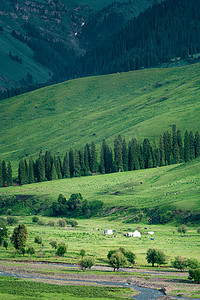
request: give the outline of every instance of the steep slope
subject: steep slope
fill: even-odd
[[[144,138],[158,138],[160,134],[167,130],[171,130],[171,125],[175,123],[180,130],[199,130],[200,105],[199,101],[200,93],[199,85],[200,64],[172,69],[153,69],[86,78],[73,80],[60,84],[48,87],[16,97],[0,101],[0,124],[1,132],[0,141],[1,145],[0,154],[1,158],[9,159],[17,164],[21,157],[33,155],[38,155],[40,150],[58,152],[62,155],[71,147],[79,149],[94,140],[98,146],[105,137],[108,142],[114,140],[115,135],[120,134],[129,140],[134,136],[140,141]]]
[[[0,32],[1,52],[0,61],[1,65],[0,78],[0,92],[8,88],[26,86],[48,81],[51,78],[56,81],[63,80],[67,66],[73,62],[77,56],[85,53],[86,48],[91,49],[94,36],[102,35],[102,38],[109,35],[119,29],[119,23],[117,26],[117,22],[123,13],[123,21],[120,26],[124,25],[125,22],[134,17],[150,5],[156,0],[144,0],[141,2],[137,0],[126,2],[121,0],[117,0],[113,5],[109,6],[112,1],[103,1],[79,0],[75,1],[63,0],[52,0],[26,1],[20,0],[10,1],[2,0],[0,4]],[[106,18],[110,25],[105,28],[101,22]],[[86,34],[81,34],[85,24],[87,24]],[[115,7],[114,16],[112,12],[111,6]],[[27,74],[31,75],[31,80],[27,80]],[[94,19],[97,26],[93,27]],[[90,39],[86,38],[88,35],[92,35]],[[19,89],[18,91],[12,94],[19,94]]]

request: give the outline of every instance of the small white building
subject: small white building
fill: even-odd
[[[133,233],[133,237],[141,237],[141,233],[137,230],[136,229]]]
[[[109,229],[105,229],[103,232],[104,235],[109,235],[113,234],[113,230]]]

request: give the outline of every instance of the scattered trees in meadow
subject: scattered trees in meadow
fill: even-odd
[[[28,237],[28,233],[27,228],[25,224],[21,224],[17,226],[19,227],[15,227],[13,233],[11,237],[11,241],[13,244],[15,248],[15,249],[20,250],[20,248],[24,248],[26,246]]]
[[[121,246],[118,250],[114,250],[114,249],[109,251],[107,255],[108,261],[109,263],[113,268],[115,272],[116,268],[118,271],[120,267],[123,267],[127,265],[128,263],[135,264],[135,258],[136,258],[135,254],[131,251],[126,251],[126,249],[122,247]]]
[[[166,256],[163,251],[157,249],[149,248],[147,251],[146,258],[147,262],[152,264],[152,266],[153,268],[156,263],[159,266],[166,263]]]
[[[67,245],[63,242],[59,244],[57,248],[56,254],[59,256],[64,256],[64,255],[67,251]]]
[[[94,266],[95,264],[95,260],[93,258],[86,256],[82,258],[83,259],[79,261],[79,264],[82,270],[91,269],[93,265]]]

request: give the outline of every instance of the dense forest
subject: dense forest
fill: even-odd
[[[173,58],[178,57],[182,59],[187,59],[190,55],[200,52],[200,2],[197,0],[177,0],[176,2],[172,0],[168,0],[151,7],[129,22],[124,28],[105,40],[97,47],[89,51],[84,55],[76,60],[75,63],[65,69],[66,79],[74,77],[121,72],[156,66],[169,61]],[[92,28],[88,28],[88,31],[92,30]]]
[[[200,156],[200,135],[198,131],[194,134],[186,130],[183,138],[180,130],[178,130],[174,124],[171,132],[168,131],[159,137],[158,144],[155,139],[152,145],[146,137],[140,145],[134,137],[128,142],[119,135],[115,138],[113,147],[110,147],[104,138],[99,154],[93,141],[90,146],[88,142],[83,149],[79,150],[70,148],[69,152],[66,152],[63,160],[60,156],[52,155],[48,150],[44,155],[41,151],[37,160],[35,161],[30,157],[29,162],[24,157],[19,161],[18,176],[18,182],[20,185],[59,179],[91,175],[97,173],[104,174],[116,172],[136,170],[163,166],[191,160]],[[13,184],[11,162],[6,163],[4,160],[0,164],[0,186],[9,186]]]

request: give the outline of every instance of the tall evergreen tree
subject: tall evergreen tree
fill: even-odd
[[[128,153],[127,144],[125,139],[123,139],[122,146],[122,155],[123,165],[123,169],[124,171],[128,171]]]
[[[81,170],[80,165],[79,151],[76,149],[74,155],[74,175],[75,177],[79,177],[80,175]]]
[[[164,133],[163,138],[164,147],[165,159],[165,163],[168,165],[170,165],[170,162],[172,161],[170,161],[172,146],[171,133],[167,131],[167,132]]]
[[[151,152],[151,147],[150,143],[148,139],[144,139],[143,144],[143,152],[144,166],[145,168],[149,168],[149,161],[150,159],[153,167],[152,155]]]
[[[51,180],[57,180],[58,178],[58,176],[54,161],[53,160],[51,171]]]
[[[195,157],[199,157],[200,155],[200,135],[198,131],[196,131],[195,135],[195,139],[194,143],[195,147]]]
[[[182,162],[184,159],[184,150],[182,138],[181,132],[179,129],[177,132],[177,142],[179,147],[180,159]]]
[[[12,170],[11,162],[9,160],[7,167],[7,186],[12,186],[13,185]]]
[[[18,174],[19,184],[22,185],[27,184],[28,182],[27,174],[26,172],[25,159],[21,159],[19,163]]]
[[[21,224],[17,226],[19,227],[15,227],[13,233],[11,237],[11,241],[16,249],[19,250],[17,249],[25,248],[26,244],[27,244],[28,234],[27,228],[25,224]]]
[[[177,131],[176,126],[177,125],[173,125],[172,128],[172,150],[173,160],[172,160],[175,164],[180,162],[180,151],[178,143]]]
[[[34,163],[32,157],[30,157],[29,162],[29,166],[28,170],[29,168],[28,179],[28,183],[30,184],[34,183]]]
[[[100,158],[99,171],[102,175],[103,174],[105,173],[105,169],[104,154],[104,149],[102,145],[100,153]]]
[[[70,177],[73,177],[74,175],[74,153],[72,148],[70,148],[69,155],[69,163]]]
[[[47,180],[51,180],[52,172],[52,168],[53,158],[50,152],[51,151],[46,151],[45,156],[45,175],[47,179]]]
[[[90,150],[89,144],[86,144],[84,148],[84,159],[85,167],[85,171],[87,174],[90,170],[91,161]]]
[[[152,152],[153,150],[153,159],[154,157],[153,162],[153,166],[155,167],[160,166],[160,152],[158,146],[157,148],[157,144],[156,140],[154,140],[153,145]]]
[[[7,182],[7,170],[6,163],[3,159],[2,164],[2,174],[3,182],[3,186],[5,186]]]
[[[192,131],[190,131],[189,136],[189,159],[191,160],[195,158],[195,147],[194,140],[194,136]]]
[[[163,137],[161,134],[159,140],[159,145],[160,159],[160,166],[164,166],[165,164],[165,157],[164,148]]]
[[[67,151],[64,157],[63,164],[63,178],[68,178],[70,177],[69,162],[68,154]]]
[[[80,174],[81,176],[85,176],[86,175],[86,171],[84,159],[84,153],[83,149],[79,151],[79,155],[80,167]]]
[[[38,182],[42,182],[45,181],[46,177],[45,179],[45,163],[44,154],[43,156],[42,151],[40,151],[39,157],[36,162],[37,174],[37,178]]]
[[[190,148],[189,137],[187,129],[185,132],[184,139],[184,160],[185,162],[189,161],[190,157]]]
[[[91,172],[94,173],[98,172],[98,169],[97,156],[96,146],[94,142],[92,142],[91,147]]]
[[[123,171],[123,165],[122,148],[122,139],[120,135],[117,135],[119,136],[115,138],[114,143],[114,157],[118,171]]]

